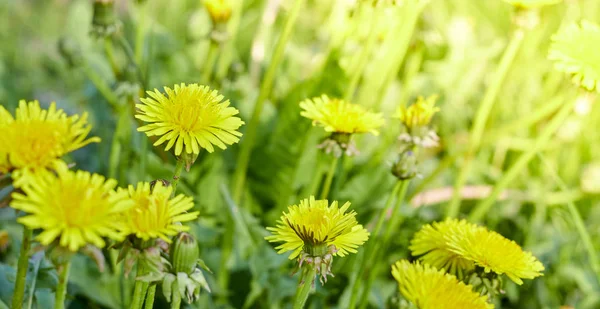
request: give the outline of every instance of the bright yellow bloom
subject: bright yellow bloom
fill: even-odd
[[[493,305],[486,302],[487,297],[475,292],[470,285],[466,285],[458,280],[455,276],[448,274],[429,265],[417,262],[412,264],[405,260],[401,260],[392,265],[392,275],[398,282],[400,292],[404,297],[415,305],[419,309],[494,309]]]
[[[394,115],[394,117],[399,119],[408,129],[427,126],[431,121],[432,117],[440,110],[435,104],[437,100],[437,95],[432,95],[427,98],[419,97],[416,102],[408,107],[409,108],[403,106],[399,107]]]
[[[562,29],[552,37],[552,43],[549,53],[549,59],[555,61],[555,68],[559,71],[572,75],[572,81],[576,84],[590,91],[595,91],[600,92],[600,55],[597,53],[600,48],[600,27],[598,24],[584,20],[580,24],[576,23],[570,25]]]
[[[423,262],[441,270],[444,270],[450,273],[461,277],[465,271],[470,271],[474,269],[474,263],[453,252],[448,238],[456,234],[461,230],[464,230],[472,227],[472,225],[465,221],[448,220],[441,222],[436,222],[423,226],[419,232],[417,232],[411,241],[410,249],[413,256],[420,256],[419,259]]]
[[[529,252],[523,251],[521,247],[513,241],[507,239],[495,232],[488,230],[484,227],[469,223],[464,220],[449,219],[445,221],[424,226],[415,236],[411,243],[410,248],[414,256],[424,254],[420,259],[424,262],[440,268],[446,269],[453,273],[459,273],[472,270],[474,266],[482,267],[485,272],[493,272],[499,275],[505,274],[513,281],[518,284],[522,284],[522,279],[532,279],[541,275],[545,267]]]
[[[189,230],[189,227],[181,224],[181,222],[186,222],[198,218],[199,212],[194,212],[186,213],[194,206],[193,199],[182,194],[171,199],[172,190],[172,186],[164,186],[161,182],[157,182],[152,189],[150,183],[144,182],[139,182],[136,187],[129,185],[128,190],[128,194],[135,204],[130,210],[123,215],[125,234],[132,234],[141,239],[146,240],[156,238],[160,238],[169,243],[171,242],[169,237],[175,235],[180,232]],[[126,192],[122,188],[121,191]]]
[[[503,0],[506,2],[512,5],[517,8],[538,8],[543,6],[557,4],[562,2],[564,0]]]
[[[56,103],[51,103],[49,109],[45,110],[40,108],[38,101],[26,102],[22,100],[16,110],[14,119],[10,113],[0,106],[0,174],[15,170],[21,170],[17,174],[26,176],[53,166],[59,158],[70,152],[80,148],[90,143],[101,141],[98,137],[86,138],[92,128],[87,123],[87,114],[67,116],[63,110],[56,108]],[[17,182],[25,181],[21,176]]]
[[[44,230],[36,238],[44,245],[48,245],[57,239],[60,245],[72,251],[76,251],[87,244],[92,244],[98,247],[102,247],[106,244],[102,237],[106,237],[117,240],[123,239],[120,233],[122,226],[118,217],[132,205],[132,201],[128,199],[126,191],[118,193],[114,191],[118,181],[111,179],[106,180],[103,176],[83,171],[70,171],[65,163],[56,164],[55,173],[43,170],[35,175],[22,187],[23,193],[13,193],[12,207],[24,211],[27,215],[16,220],[29,228],[34,229],[40,228]]]
[[[309,119],[313,120],[313,125],[318,125],[323,127],[326,132],[350,134],[368,132],[376,135],[380,134],[378,130],[384,123],[383,116],[379,113],[375,113],[367,111],[361,106],[338,99],[330,99],[325,95],[302,101],[299,106],[304,110],[300,114]]]
[[[314,195],[307,199],[302,200],[299,205],[288,206],[288,213],[283,213],[276,227],[266,228],[274,234],[264,238],[270,242],[283,242],[276,248],[280,254],[289,251],[293,251],[288,259],[293,259],[299,256],[302,251],[307,252],[311,249],[319,246],[334,247],[333,255],[345,256],[349,253],[357,253],[356,249],[368,239],[369,233],[363,226],[358,224],[355,211],[346,212],[350,206],[350,202],[347,202],[339,209],[338,202],[334,200],[330,206],[327,200],[315,200]]]
[[[231,5],[229,0],[204,0],[204,4],[212,20],[215,24],[226,22],[228,21],[231,15],[232,11]]]
[[[161,136],[153,145],[158,146],[168,141],[165,150],[167,151],[175,145],[175,155],[180,156],[185,148],[185,152],[189,154],[198,154],[201,147],[210,152],[214,151],[213,145],[225,150],[226,145],[231,145],[238,142],[241,135],[237,130],[244,122],[238,117],[233,117],[240,112],[235,108],[229,106],[229,100],[223,101],[224,97],[215,90],[211,91],[209,87],[196,84],[187,85],[182,83],[172,89],[165,87],[166,96],[157,90],[147,92],[149,97],[141,99],[142,104],[137,104],[138,113],[135,117],[150,124],[138,128],[138,131],[144,132],[149,136]]]

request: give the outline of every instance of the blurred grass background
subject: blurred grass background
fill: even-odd
[[[415,8],[426,1],[405,1],[381,14],[375,23],[370,11],[359,11],[351,0],[324,1],[310,0],[303,7],[261,120],[258,143],[252,154],[242,210],[232,204],[228,188],[239,147],[202,155],[180,183],[181,190],[194,197],[202,217],[191,226],[201,243],[203,259],[218,275],[224,224],[231,214],[236,224],[234,250],[226,266],[232,271],[227,292],[218,287],[215,274],[208,278],[214,295],[205,294],[192,308],[288,308],[298,280],[290,275],[294,265],[263,240],[266,226],[272,226],[285,207],[316,192],[315,173],[324,173],[329,159],[316,149],[324,134],[299,115],[298,101],[318,95],[345,96],[353,72],[363,68],[354,101],[388,114],[420,95],[438,94],[441,111],[434,122],[443,145],[423,155],[421,177],[410,184],[409,195],[425,194],[429,199],[414,199],[404,210],[405,219],[384,259],[377,262],[378,279],[370,294],[371,308],[388,308],[397,302],[397,286],[388,273],[393,261],[409,256],[406,244],[421,224],[442,219],[450,191],[461,165],[475,111],[494,76],[501,55],[513,30],[511,6],[500,0],[464,0],[430,1],[419,15]],[[565,24],[583,19],[600,21],[600,0],[567,0],[561,4],[541,9],[539,26],[528,32],[502,86],[485,130],[483,144],[472,163],[461,209],[465,215],[527,148],[563,103],[579,99],[574,112],[537,158],[531,161],[486,215],[485,224],[534,253],[546,266],[545,276],[518,287],[506,281],[506,294],[497,308],[600,308],[600,288],[564,204],[576,202],[597,249],[600,238],[600,160],[599,105],[582,97],[564,74],[554,71],[546,58],[551,35]],[[107,40],[91,37],[92,2],[85,0],[4,0],[0,2],[0,103],[12,111],[20,99],[39,100],[43,107],[54,101],[69,113],[88,112],[94,128],[92,133],[104,141],[75,152],[70,159],[80,168],[116,177],[122,186],[139,181],[171,177],[175,162],[171,155],[152,148],[131,117],[113,109],[100,89],[104,85],[112,94],[129,89],[122,72],[116,72],[107,58]],[[200,0],[163,1],[149,0],[142,2],[116,1],[117,12],[128,42],[145,44],[140,48],[149,90],[182,82],[197,83],[204,71],[211,21]],[[263,74],[292,0],[245,0],[236,36],[218,57],[232,60],[229,67],[218,62],[211,85],[221,91],[241,112],[242,119],[249,120]],[[390,170],[400,126],[390,119],[379,137],[366,136],[356,139],[361,153],[344,163],[333,183],[333,199],[352,202],[361,223],[372,224],[395,182]],[[109,269],[101,274],[90,258],[78,256],[74,263],[68,294],[75,296],[69,308],[122,308],[128,301],[131,278],[123,281]],[[9,231],[11,245],[0,254],[0,300],[10,304],[21,227],[14,223],[14,210],[0,208],[0,228]],[[354,256],[334,260],[334,277],[310,298],[310,308],[345,308],[350,269]],[[42,258],[32,276],[37,278],[34,297],[37,308],[50,307],[56,274]],[[59,52],[58,41],[66,38],[80,46],[83,63],[72,67]],[[374,48],[361,65],[361,53],[372,30],[377,33]],[[114,62],[120,67],[126,63],[125,54],[116,49]],[[121,148],[111,172],[110,153],[115,144]],[[413,17],[418,19],[413,33],[404,34]],[[568,189],[562,190],[552,174],[558,173]],[[227,305],[217,299],[226,294]],[[167,305],[159,299],[157,309]],[[116,130],[120,117],[124,124]]]

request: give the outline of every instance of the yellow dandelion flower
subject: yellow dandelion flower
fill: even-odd
[[[555,68],[559,71],[572,75],[572,81],[576,84],[590,91],[595,91],[600,92],[599,86],[600,80],[600,56],[597,52],[600,48],[600,27],[598,24],[585,20],[580,23],[574,23],[562,29],[552,37],[552,43],[549,53],[549,59],[555,61]]]
[[[412,264],[405,260],[401,260],[392,265],[392,274],[398,283],[400,292],[404,297],[415,305],[419,309],[463,309],[467,308],[472,309],[493,309],[494,305],[486,302],[487,297],[481,295],[473,290],[471,286],[459,281],[455,276],[448,274],[429,265],[417,263]]]
[[[86,138],[92,128],[87,123],[87,114],[67,116],[63,110],[57,108],[53,102],[47,110],[41,108],[38,101],[28,102],[21,100],[14,117],[0,105],[0,174],[19,169],[23,176],[27,175],[52,166],[64,155],[91,143],[101,141],[98,137]]]
[[[313,121],[313,125],[318,125],[323,127],[325,131],[333,133],[351,134],[356,133],[371,133],[375,135],[379,134],[378,130],[384,123],[383,116],[379,113],[375,113],[367,111],[361,106],[338,99],[330,99],[325,95],[302,101],[299,106],[303,109],[301,115]]]
[[[59,245],[72,251],[76,251],[87,244],[91,244],[102,248],[105,244],[103,237],[119,240],[123,239],[119,230],[123,227],[118,219],[120,214],[128,209],[133,204],[128,198],[126,192],[117,193],[113,190],[117,185],[117,181],[112,179],[106,179],[102,176],[83,171],[70,171],[65,163],[56,165],[55,172],[42,171],[33,176],[22,188],[23,193],[13,193],[12,207],[24,211],[27,215],[18,219],[19,222],[32,229],[40,229],[44,230],[37,237],[41,244],[48,245],[58,239]]]
[[[482,227],[458,230],[458,234],[452,236],[451,242],[452,250],[466,259],[472,261],[477,265],[483,268],[485,272],[493,272],[500,275],[504,274],[516,283],[520,285],[523,283],[522,279],[532,279],[541,275],[544,268],[543,264],[529,252],[523,251],[521,247],[516,243],[493,231],[492,232]]]
[[[447,220],[442,222],[436,222],[423,226],[419,232],[417,232],[411,241],[410,249],[413,256],[420,256],[419,259],[423,262],[441,270],[444,270],[452,274],[462,277],[464,272],[473,270],[475,266],[473,262],[452,251],[450,243],[449,237],[458,233],[458,231],[475,227],[465,221],[451,220]]]
[[[134,202],[134,206],[127,212],[123,216],[125,234],[132,234],[141,239],[146,240],[160,238],[169,243],[171,242],[169,236],[173,236],[180,232],[189,230],[189,227],[180,224],[198,218],[199,212],[186,212],[194,206],[193,199],[182,194],[175,197],[171,198],[173,188],[170,186],[164,186],[161,182],[157,182],[152,189],[149,182],[139,182],[136,187],[130,185],[127,191],[129,196]],[[126,190],[122,189],[120,190],[126,193]]]
[[[289,251],[294,251],[288,259],[293,259],[299,256],[302,251],[320,246],[335,246],[335,255],[344,256],[350,253],[357,253],[356,249],[368,239],[369,235],[368,231],[357,223],[355,211],[346,212],[350,206],[350,202],[346,202],[340,209],[337,201],[333,201],[330,206],[327,200],[315,200],[314,195],[308,199],[301,200],[300,205],[293,205],[288,208],[288,213],[284,213],[278,222],[277,227],[270,227],[266,228],[274,234],[264,238],[271,242],[284,242],[276,248],[280,254]]]
[[[167,151],[175,145],[175,155],[180,156],[184,150],[189,154],[198,154],[201,147],[210,152],[214,151],[214,145],[222,149],[237,142],[242,134],[236,130],[245,123],[238,117],[233,117],[240,112],[235,108],[230,106],[229,100],[223,101],[224,97],[215,90],[210,90],[209,86],[203,86],[196,84],[187,85],[182,83],[171,88],[165,87],[166,96],[157,90],[147,92],[149,97],[140,99],[142,103],[136,105],[138,110],[137,119],[150,123],[137,129],[149,136],[160,136],[153,146],[160,145],[168,141],[165,150]]]
[[[413,104],[408,107],[400,106],[395,113],[393,117],[398,119],[409,129],[427,126],[431,121],[433,117],[440,109],[435,106],[438,97],[437,95],[433,95],[426,98],[418,97],[417,101]]]
[[[212,20],[215,24],[227,22],[231,16],[232,10],[230,2],[227,0],[204,0],[204,4]]]
[[[521,8],[525,9],[538,8],[544,6],[556,4],[560,3],[564,0],[503,0],[506,2],[510,4],[516,8]]]

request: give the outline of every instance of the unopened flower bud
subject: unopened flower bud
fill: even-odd
[[[392,170],[392,174],[401,180],[411,179],[417,175],[417,159],[412,150],[408,150],[401,153],[397,162],[393,165]]]
[[[230,2],[227,0],[204,0],[204,4],[207,10],[214,25],[225,23],[228,21],[231,16],[232,10]]]
[[[100,37],[112,35],[114,33],[118,30],[120,26],[120,22],[117,17],[114,8],[114,0],[95,0],[93,6],[92,33],[95,35]]]
[[[182,152],[178,159],[183,160],[185,165],[186,171],[190,172],[189,171],[191,167],[198,157],[198,154],[192,153],[188,153],[185,151],[183,152]]]
[[[196,240],[191,234],[183,232],[178,235],[175,240],[171,248],[171,262],[175,272],[177,273],[182,272],[186,274],[192,273],[196,267],[199,256],[199,249],[198,244]]]

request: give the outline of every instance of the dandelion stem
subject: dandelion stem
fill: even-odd
[[[24,297],[24,293],[27,273],[29,262],[28,254],[31,245],[32,231],[24,226],[23,227],[23,236],[18,262],[17,276],[16,278],[13,297],[12,300],[12,307],[10,308],[18,309],[22,308]]]
[[[171,304],[171,309],[179,309],[181,305],[181,295],[179,291],[179,284],[178,280],[179,279],[175,280],[173,284]]]
[[[227,216],[225,223],[225,231],[223,237],[222,247],[221,251],[220,264],[218,276],[218,282],[224,292],[220,297],[220,301],[226,304],[227,295],[227,291],[229,284],[229,277],[228,264],[230,256],[233,250],[234,232],[235,228],[233,220],[230,216]]]
[[[210,82],[216,60],[217,61],[219,49],[220,44],[211,39],[210,42],[209,49],[207,55],[206,61],[204,65],[204,70],[201,79],[201,84],[208,85]]]
[[[478,204],[469,215],[469,220],[472,222],[477,222],[481,221],[483,217],[489,210],[500,194],[521,172],[536,154],[547,145],[553,135],[563,123],[569,115],[577,101],[573,100],[569,103],[564,105],[536,139],[532,147],[520,156],[517,160],[495,185],[489,196]]]
[[[472,129],[471,129],[468,148],[463,164],[456,179],[452,198],[447,207],[446,212],[446,217],[452,218],[458,216],[460,209],[461,195],[462,189],[466,182],[472,160],[476,152],[481,144],[485,126],[503,83],[512,64],[522,44],[525,34],[524,29],[517,29],[514,33],[501,59],[492,84],[487,89],[483,99],[477,111]]]
[[[382,209],[375,227],[371,235],[371,240],[367,244],[365,250],[365,255],[360,266],[361,267],[355,267],[356,270],[355,279],[352,285],[352,288],[350,296],[350,300],[348,308],[353,309],[356,307],[357,297],[359,293],[359,290],[363,281],[360,279],[366,269],[368,263],[373,261],[372,259],[374,250],[379,239],[379,235],[387,214],[398,192],[406,181],[397,181],[385,204],[384,208]]]
[[[294,4],[285,21],[282,33],[276,45],[271,61],[261,85],[258,97],[255,104],[253,113],[247,126],[243,141],[240,146],[241,147],[233,179],[233,199],[236,205],[240,205],[242,195],[245,184],[246,176],[251,153],[254,145],[259,123],[260,123],[260,118],[264,104],[271,92],[276,72],[283,58],[285,47],[291,36],[293,28],[302,6],[305,0],[295,0]]]
[[[177,187],[179,182],[181,173],[183,169],[184,163],[185,163],[183,159],[181,158],[180,157],[177,161],[171,185],[173,189],[172,194],[172,196],[175,196]]]
[[[297,289],[294,301],[293,309],[303,309],[307,300],[314,280],[316,275],[316,271],[313,265],[307,264],[303,265],[303,270],[299,285]]]
[[[334,175],[338,165],[339,157],[334,155],[334,159],[332,161],[325,180],[321,194],[321,199],[327,199],[329,194]]]
[[[154,299],[155,299],[156,287],[157,287],[156,284],[151,284],[153,285],[150,285],[147,291],[145,299],[145,303],[144,308],[147,309],[153,309]]]
[[[145,282],[136,279],[134,289],[134,293],[132,297],[132,301],[130,307],[130,309],[138,309],[142,308],[144,297],[146,293],[145,288]],[[145,271],[143,266],[138,262],[137,269],[136,277],[139,277],[143,275]]]
[[[217,63],[216,78],[219,81],[223,79],[227,73],[233,57],[236,37],[238,32],[244,5],[244,0],[233,1],[232,10],[232,16],[227,26],[227,30],[229,34],[229,38],[226,42],[222,48],[222,54]]]
[[[115,94],[114,94],[110,88],[94,70],[87,64],[82,68],[89,79],[100,93],[107,101],[113,109],[117,110],[119,107],[119,101]]]
[[[375,246],[374,250],[368,252],[369,257],[368,261],[380,260],[382,254],[387,247],[393,232],[397,230],[397,226],[400,222],[401,218],[401,206],[405,199],[409,181],[407,180],[398,182],[401,183],[399,191],[398,198],[392,210],[392,212],[381,241],[374,242]],[[376,265],[373,266],[369,272],[361,300],[359,306],[360,309],[367,308],[369,292],[374,281],[376,273]]]
[[[58,275],[59,273],[58,284],[56,289],[54,309],[63,309],[65,308],[64,304],[65,302],[69,275],[71,263],[72,262],[68,261],[58,267]]]

